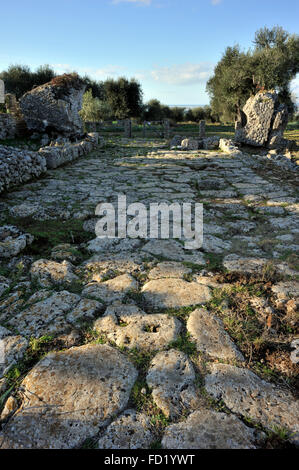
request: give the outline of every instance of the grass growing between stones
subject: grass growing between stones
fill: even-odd
[[[56,349],[55,348],[55,339],[51,336],[43,336],[38,339],[30,338],[29,345],[24,355],[23,359],[13,366],[10,369],[5,375],[7,383],[7,387],[10,392],[10,395],[14,395],[18,399],[18,393],[19,387],[22,381],[31,369],[49,352],[54,350],[59,350],[57,343],[56,344]],[[0,398],[0,413],[5,403],[7,392],[5,392]]]
[[[43,221],[35,220],[31,217],[21,218],[16,218],[7,216],[3,224],[15,225],[16,226],[25,232],[28,232],[34,236],[34,240],[32,244],[25,249],[23,253],[36,255],[44,257],[50,255],[51,249],[60,244],[78,244],[85,243],[94,238],[93,234],[83,231],[83,222],[77,219],[71,219],[65,220],[59,219]],[[80,251],[76,250],[77,254],[81,255],[81,259],[84,259],[84,254]]]
[[[270,269],[259,276],[240,277],[236,281],[236,275],[226,275],[226,279],[234,281],[223,288],[213,289],[213,298],[206,307],[217,314],[223,322],[226,330],[244,355],[249,366],[264,379],[288,387],[295,393],[298,382],[298,371],[295,366],[290,360],[290,354],[289,345],[296,331],[294,327],[287,323],[285,312],[279,310],[272,304],[271,291],[272,282],[268,280],[273,273]],[[257,298],[261,300],[261,305],[254,307]],[[263,281],[264,277],[268,282]]]

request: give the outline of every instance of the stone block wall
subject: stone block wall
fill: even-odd
[[[95,133],[89,133],[87,137],[83,140],[75,143],[68,143],[64,145],[42,147],[39,151],[39,154],[43,156],[46,160],[46,164],[48,169],[53,169],[58,167],[66,163],[73,161],[82,156],[87,154],[93,150],[97,146],[102,146],[104,143],[104,139],[94,132]]]

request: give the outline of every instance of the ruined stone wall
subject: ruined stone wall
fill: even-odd
[[[38,153],[26,150],[22,150],[10,147],[0,145],[0,193],[13,187],[39,176],[46,171],[46,161],[44,157]]]
[[[0,145],[0,193],[19,185],[39,176],[44,173],[49,169],[56,168],[64,164],[72,161],[92,151],[95,147],[104,143],[103,139],[96,133],[90,133],[84,140],[74,143],[70,143],[54,146],[42,147],[38,152],[28,151]]]
[[[10,139],[15,138],[16,134],[16,121],[15,119],[12,115],[4,113],[0,113],[0,139]]]
[[[104,142],[102,138],[98,136],[98,133],[90,133],[85,139],[75,143],[67,143],[63,145],[53,146],[47,146],[40,149],[39,152],[46,160],[46,164],[48,169],[56,168],[64,164],[72,161],[90,152],[97,146],[102,146]]]

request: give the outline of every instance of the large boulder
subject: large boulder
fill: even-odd
[[[28,129],[43,133],[45,132],[62,134],[69,137],[83,135],[83,123],[78,113],[81,109],[83,96],[86,86],[82,80],[75,74],[66,74],[61,76],[56,77],[51,81],[32,90],[24,94],[20,100],[20,107],[27,125]]]
[[[261,147],[262,146],[271,148],[280,147],[285,147],[288,141],[282,137],[288,121],[288,113],[286,105],[279,103],[278,97],[275,92],[259,92],[254,96],[250,97],[247,101],[235,126],[235,141],[249,145]]]

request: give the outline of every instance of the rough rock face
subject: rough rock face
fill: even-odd
[[[54,353],[51,353],[39,362],[26,377],[22,383],[24,400],[20,408],[11,420],[0,437],[0,448],[31,448],[58,449],[73,448],[98,432],[100,428],[108,424],[110,419],[125,408],[129,399],[130,392],[137,376],[137,371],[124,355],[109,346],[103,345],[88,345]]]
[[[69,136],[74,136],[83,134],[83,126],[82,121],[78,113],[82,106],[82,100],[85,89],[85,86],[81,79],[75,74],[66,74],[55,78],[51,81],[24,94],[20,101],[20,106],[26,122],[28,129],[40,132],[51,131]]]
[[[100,282],[92,283],[83,289],[82,293],[83,297],[90,297],[101,300],[103,302],[108,304],[118,300],[122,300],[128,292],[136,290],[137,286],[137,282],[132,276],[127,274],[124,274],[104,282]]]
[[[248,99],[241,113],[241,118],[236,124],[235,141],[255,146],[266,146],[272,148],[285,146],[287,141],[283,137],[283,133],[286,127],[288,120],[288,113],[286,105],[280,104],[276,93],[272,92],[261,92]]]
[[[46,161],[43,156],[36,152],[26,150],[22,150],[11,147],[8,147],[0,145],[0,193],[6,190],[39,176],[46,171]]]

